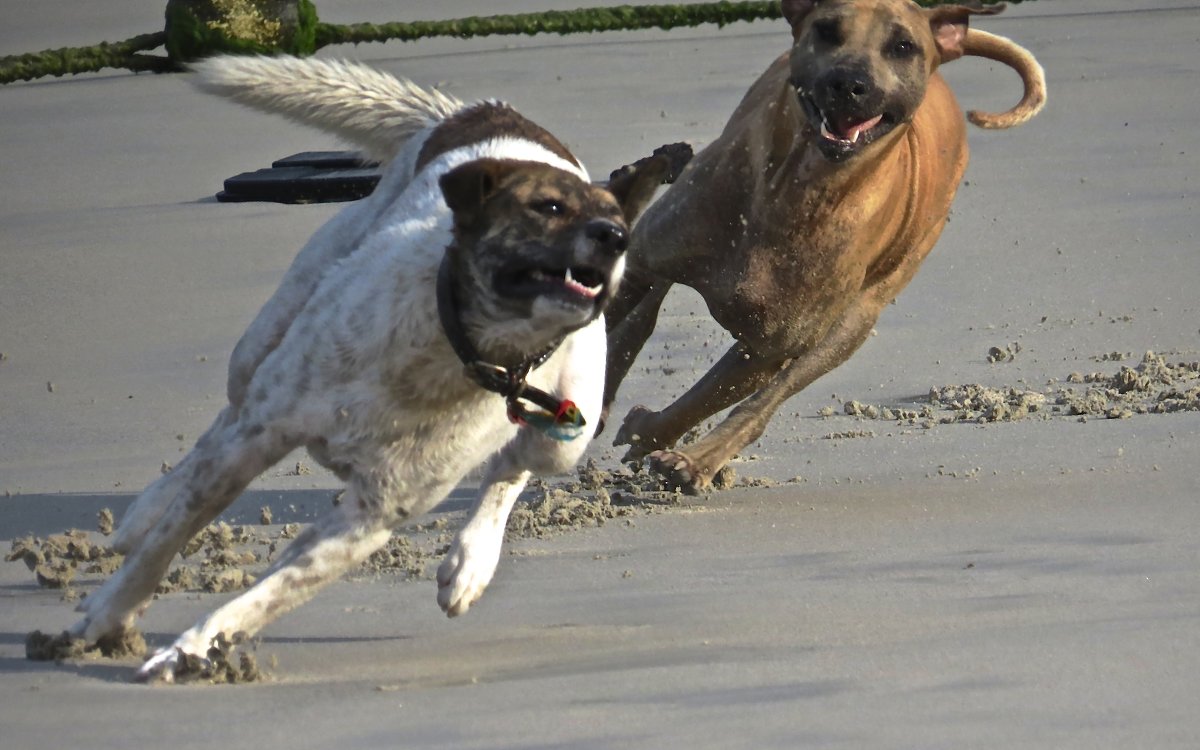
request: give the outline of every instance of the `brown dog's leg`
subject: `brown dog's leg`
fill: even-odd
[[[735,344],[697,383],[682,396],[660,412],[654,412],[640,405],[630,410],[614,440],[614,445],[627,444],[631,446],[623,460],[636,460],[654,451],[671,445],[683,434],[706,418],[737,403],[767,384],[783,363],[779,361],[755,356],[739,344]]]
[[[860,303],[847,312],[840,322],[816,347],[791,361],[762,387],[733,410],[723,422],[694,443],[670,450],[657,450],[648,456],[652,468],[689,494],[695,494],[708,488],[714,475],[745,447],[760,437],[777,409],[789,398],[842,363],[866,340],[878,317],[881,306],[871,301]]]
[[[607,358],[601,430],[609,407],[635,359],[654,330],[659,310],[672,284],[632,270],[626,273],[617,296],[605,312],[607,329]]]

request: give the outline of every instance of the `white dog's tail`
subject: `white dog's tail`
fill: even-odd
[[[225,55],[193,63],[190,68],[199,74],[198,87],[268,113],[281,114],[297,122],[327,130],[362,148],[370,156],[385,161],[393,157],[410,137],[419,131],[445,120],[463,108],[464,104],[456,98],[360,64],[311,58]]]
[[[964,54],[988,58],[1012,67],[1021,76],[1024,87],[1024,93],[1021,101],[1011,109],[1002,113],[992,113],[973,111],[967,113],[968,120],[979,127],[993,129],[1009,128],[1025,123],[1041,110],[1046,100],[1046,84],[1043,68],[1029,51],[1007,38],[970,27],[964,45]]]

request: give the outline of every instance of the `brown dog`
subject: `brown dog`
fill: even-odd
[[[697,155],[671,189],[647,213],[633,231],[625,283],[609,311],[609,352],[605,405],[611,404],[618,386],[653,329],[658,310],[671,284],[682,283],[699,291],[715,319],[737,339],[733,347],[689,391],[661,412],[635,406],[626,417],[613,444],[631,444],[626,460],[648,457],[651,466],[687,492],[702,491],[729,460],[762,434],[773,413],[787,399],[847,359],[865,341],[883,308],[904,288],[939,237],[968,160],[963,115],[937,67],[965,55],[985,56],[1015,68],[1024,81],[1024,98],[1004,114],[969,113],[968,118],[980,127],[1005,128],[1023,123],[1038,112],[1046,99],[1043,72],[1031,54],[1007,39],[968,28],[968,15],[1001,11],[948,5],[925,10],[909,0],[782,0],[782,10],[793,31],[794,45],[753,84],[718,139]],[[668,449],[685,433],[707,417],[736,404],[726,419],[696,442]]]

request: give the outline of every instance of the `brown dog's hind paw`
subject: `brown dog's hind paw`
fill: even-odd
[[[686,454],[673,450],[658,450],[648,454],[647,461],[649,468],[663,477],[669,488],[674,488],[688,495],[697,495],[711,489],[711,478],[697,468]]]
[[[666,158],[669,166],[666,174],[663,178],[664,184],[671,184],[675,182],[694,155],[692,146],[684,142],[662,145],[653,152],[653,156],[662,156]]]
[[[658,157],[663,157],[665,169],[661,178],[662,184],[672,184],[679,176],[683,169],[690,161],[694,154],[692,146],[684,141],[671,144],[666,144],[655,149],[651,156],[640,159],[632,164],[625,165],[611,172],[609,182],[614,181],[638,169],[646,166]]]

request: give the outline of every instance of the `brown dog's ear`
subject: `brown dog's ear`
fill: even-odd
[[[652,155],[613,171],[606,186],[621,207],[626,222],[630,225],[649,203],[659,185],[673,183],[693,156],[693,150],[688,143],[676,143],[662,146],[655,150]]]
[[[468,162],[452,169],[439,179],[439,185],[446,203],[455,214],[455,219],[458,224],[469,223],[489,197],[494,194],[504,176],[513,170],[513,163],[487,158]]]
[[[820,0],[781,0],[781,9],[782,15],[792,28],[794,37],[798,31],[799,26],[804,17],[808,15]]]
[[[1006,7],[1002,2],[990,6],[974,5],[948,5],[935,7],[927,11],[931,29],[943,63],[958,59],[964,55],[964,45],[968,30],[968,19],[971,14],[992,15],[1001,13]]]

